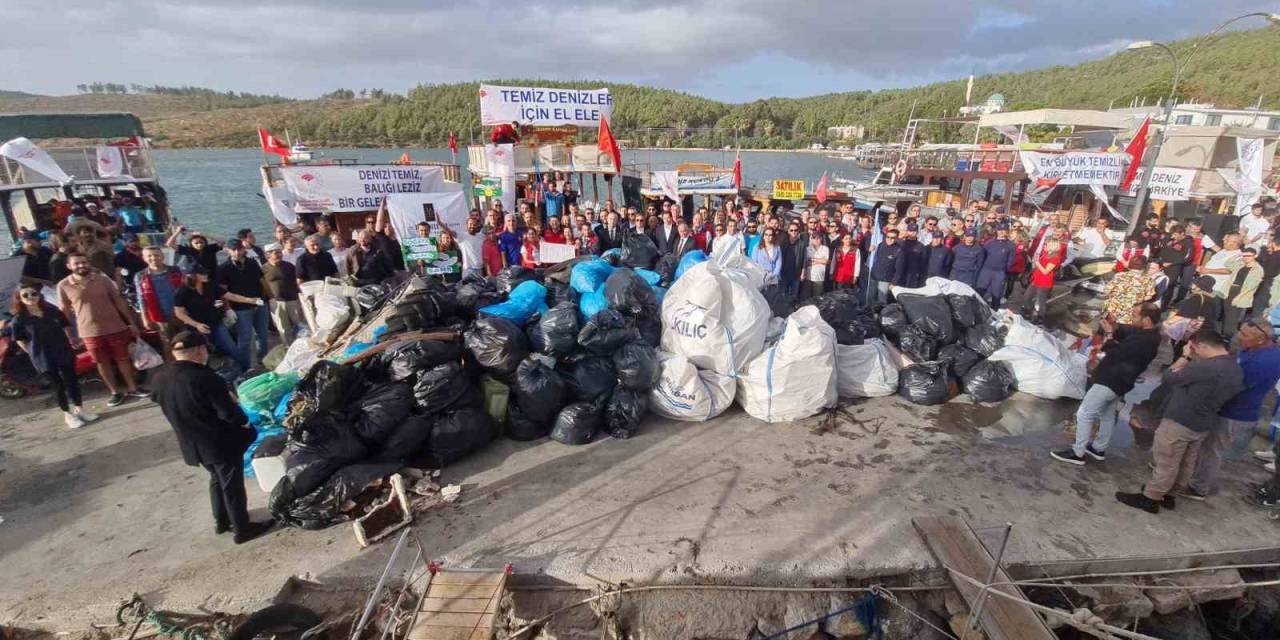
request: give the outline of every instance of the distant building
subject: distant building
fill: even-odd
[[[995,93],[990,96],[982,104],[961,107],[958,113],[962,116],[980,115],[997,113],[1004,111],[1006,104],[1006,99],[1001,93]]]
[[[1173,126],[1243,127],[1280,131],[1280,111],[1264,111],[1251,109],[1219,108],[1212,104],[1202,103],[1183,103],[1175,106],[1172,112]],[[1163,109],[1158,105],[1111,109],[1112,112],[1142,117],[1151,116],[1153,121],[1160,122],[1163,118]]]
[[[855,139],[860,140],[865,137],[865,128],[860,125],[847,125],[843,126],[833,126],[827,128],[827,136],[830,139],[843,140],[851,140]]]

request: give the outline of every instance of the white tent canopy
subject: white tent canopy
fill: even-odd
[[[1065,126],[1086,129],[1106,129],[1125,130],[1132,127],[1132,116],[1092,110],[1042,109],[983,114],[978,121],[978,127],[1050,125]]]

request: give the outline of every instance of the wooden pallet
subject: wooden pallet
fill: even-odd
[[[431,579],[414,623],[407,636],[408,640],[489,640],[493,635],[497,608],[505,590],[507,575],[506,570],[439,570]]]
[[[920,517],[913,519],[913,524],[937,560],[944,566],[981,581],[987,580],[996,561],[964,519],[954,517]],[[986,637],[992,640],[1055,640],[1056,636],[1036,611],[1022,604],[996,595],[988,595],[982,608],[980,622]],[[968,582],[953,577],[952,583],[968,605],[971,615],[982,589]],[[1025,599],[1025,594],[1016,586],[1008,584],[991,588]],[[997,571],[993,583],[1007,583],[1012,580],[1002,568]]]

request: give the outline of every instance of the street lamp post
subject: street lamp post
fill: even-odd
[[[1173,49],[1162,43],[1151,41],[1139,41],[1129,44],[1127,50],[1138,50],[1157,48],[1170,57],[1175,68],[1169,96],[1165,99],[1163,124],[1157,128],[1152,147],[1145,155],[1143,164],[1144,172],[1130,215],[1127,236],[1131,236],[1135,231],[1148,196],[1150,183],[1156,162],[1164,141],[1166,129],[1172,125],[1171,121],[1175,98],[1181,75],[1191,60],[1207,41],[1230,25],[1240,20],[1253,17],[1262,17],[1272,24],[1280,25],[1280,13],[1254,12],[1234,17],[1220,24],[1212,31],[1195,42],[1181,60]]]

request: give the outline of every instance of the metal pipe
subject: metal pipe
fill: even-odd
[[[986,581],[986,585],[980,593],[974,607],[974,611],[968,622],[968,626],[970,630],[976,629],[979,623],[985,604],[991,584],[994,582],[1000,569],[1001,564],[1011,532],[1012,523],[1006,523],[1004,529],[1003,537],[997,554],[994,559],[993,565]]]
[[[399,538],[380,577],[370,598],[365,607],[353,633],[353,637],[358,637],[367,624],[383,587],[395,561],[405,544],[411,529],[406,529]]]

